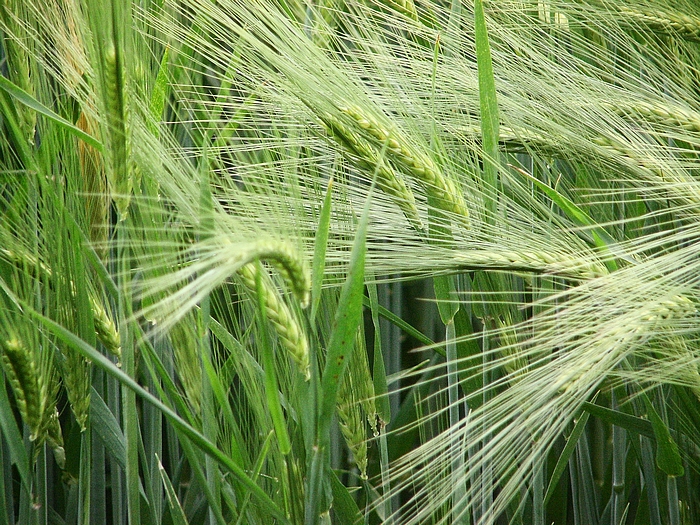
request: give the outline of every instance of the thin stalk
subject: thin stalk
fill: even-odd
[[[132,389],[122,384],[121,393],[121,398],[123,410],[123,424],[126,447],[126,467],[125,471],[126,481],[127,509],[128,524],[135,525],[141,523],[140,510],[139,477],[138,452],[139,446],[138,412],[136,406],[136,396]],[[129,235],[126,224],[131,220],[127,219],[116,224],[117,248],[118,283],[120,291],[118,304],[120,337],[122,346],[122,371],[130,378],[135,380],[135,349],[128,320],[131,316],[131,298],[128,279],[130,272],[128,260],[128,247]]]
[[[85,431],[81,433],[80,452],[80,464],[78,500],[78,521],[79,525],[90,525],[91,521],[90,509],[91,507],[91,488],[92,466],[91,461],[92,457],[91,444],[91,429],[89,425]]]
[[[612,425],[613,436],[612,441],[612,465],[613,471],[612,476],[613,502],[612,525],[620,525],[625,511],[626,504],[624,495],[625,493],[625,477],[626,447],[627,437],[625,429],[617,425]],[[619,405],[617,392],[615,388],[612,391],[612,401],[611,408],[616,411]]]
[[[451,465],[452,491],[452,507],[451,511],[453,524],[469,524],[469,519],[466,506],[466,490],[464,472],[464,451],[460,437],[460,413],[459,386],[457,358],[456,334],[454,320],[450,320],[445,327],[445,332],[447,363],[448,397],[449,405],[449,425],[455,435],[452,439],[451,453],[452,457]]]
[[[491,523],[494,518],[492,514],[493,504],[493,469],[491,463],[488,461],[483,464],[481,479],[482,484],[481,491],[481,519],[486,523]],[[487,385],[491,383],[491,377],[492,373],[489,369],[489,361],[490,339],[488,334],[486,325],[484,325],[482,339],[483,358],[482,363],[482,376],[483,384]],[[481,445],[482,449],[488,446],[491,439],[491,431],[485,431]],[[484,387],[482,404],[486,405],[491,399],[491,390]],[[486,301],[483,308],[487,308]]]
[[[391,488],[390,482],[388,474],[389,470],[389,456],[385,429],[383,426],[380,430],[379,438],[380,452],[380,467],[382,482],[385,493],[390,492]],[[387,525],[393,525],[394,519],[393,498],[383,498],[382,501],[384,516],[384,523]]]

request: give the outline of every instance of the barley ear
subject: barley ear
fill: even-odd
[[[196,413],[200,413],[202,397],[202,371],[201,360],[198,351],[195,315],[191,311],[179,322],[170,329],[169,336],[172,347],[177,374],[188,402]]]
[[[88,422],[90,402],[91,372],[91,362],[84,357],[72,348],[64,349],[65,360],[62,369],[63,384],[72,410],[81,431],[86,431]]]
[[[367,112],[354,105],[339,106],[340,111],[352,120],[357,128],[375,143],[375,147],[380,147],[386,144],[389,158],[406,175],[411,177],[423,187],[428,195],[433,198],[442,210],[454,214],[456,221],[465,228],[470,229],[469,212],[460,188],[450,178],[446,177],[440,168],[427,153],[411,141],[396,127],[388,124],[384,124]]]
[[[12,388],[21,417],[30,430],[30,440],[35,441],[39,436],[42,425],[42,417],[44,410],[44,406],[39,372],[33,356],[19,339],[11,338],[2,341],[2,359],[6,374]]]
[[[277,289],[267,274],[263,271],[261,282],[265,311],[268,321],[272,323],[281,344],[287,351],[307,381],[310,379],[310,355],[308,342],[303,329],[296,317],[282,299]],[[239,268],[238,276],[250,294],[256,294],[256,278],[258,271],[256,265],[251,263]]]
[[[114,323],[103,306],[94,293],[89,293],[89,299],[92,307],[94,328],[98,339],[110,353],[118,358],[121,358],[121,341],[119,333]]]
[[[394,202],[404,215],[412,227],[419,232],[423,231],[423,226],[416,203],[415,196],[402,177],[392,165],[380,157],[378,149],[349,126],[344,125],[341,120],[325,112],[320,118],[329,136],[344,148],[349,154],[349,158],[356,166],[370,174],[376,173],[377,179],[377,185],[381,191],[392,197]]]
[[[360,403],[355,399],[356,395],[354,382],[351,373],[347,373],[343,379],[338,394],[338,402],[337,411],[338,421],[341,432],[352,455],[354,461],[360,472],[360,477],[365,480],[367,479],[367,467],[368,461],[367,454],[366,425],[362,415]]]
[[[114,47],[110,46],[105,52],[104,59],[104,97],[107,116],[106,121],[108,126],[109,148],[107,148],[111,168],[108,172],[108,179],[111,191],[121,220],[126,219],[134,182],[131,168],[130,141],[128,135],[128,119],[127,92],[125,84],[126,78],[121,60]]]

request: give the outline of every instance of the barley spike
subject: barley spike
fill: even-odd
[[[292,312],[280,297],[279,293],[267,274],[263,272],[261,279],[263,297],[267,319],[272,323],[278,335],[279,341],[299,368],[306,380],[310,380],[310,356],[308,343],[301,326]],[[256,281],[257,269],[255,264],[251,263],[239,268],[238,275],[242,282],[251,294],[256,294]]]

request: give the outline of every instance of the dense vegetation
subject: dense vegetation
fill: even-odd
[[[700,7],[692,0],[42,0],[1,0],[0,13],[0,357],[0,524],[483,524],[700,524]]]

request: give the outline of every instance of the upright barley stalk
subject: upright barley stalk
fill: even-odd
[[[39,430],[41,429],[45,402],[46,401],[42,394],[43,389],[41,384],[42,380],[39,374],[38,367],[33,356],[18,338],[2,340],[2,347],[3,353],[2,358],[6,373],[12,387],[20,414],[30,430],[30,438],[35,441],[39,436]]]

